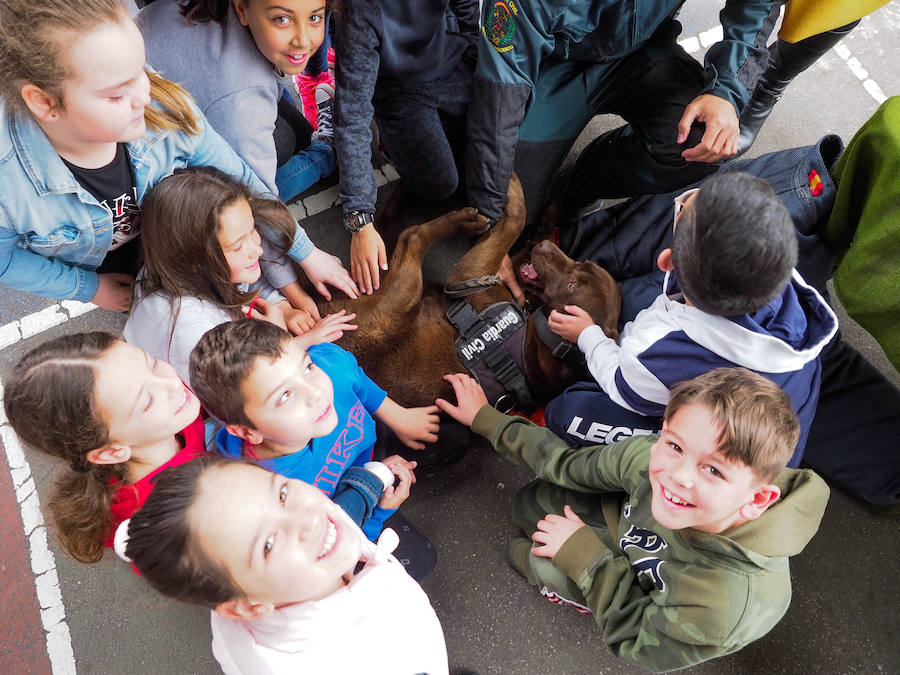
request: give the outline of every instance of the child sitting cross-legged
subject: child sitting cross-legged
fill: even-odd
[[[505,458],[534,470],[539,479],[521,489],[514,500],[513,519],[533,539],[513,539],[509,552],[512,565],[547,597],[593,614],[608,646],[618,657],[653,671],[676,670],[736,651],[769,632],[786,612],[792,596],[788,557],[800,553],[819,527],[830,492],[823,480],[810,470],[784,469],[797,441],[799,425],[788,396],[771,381],[746,369],[722,368],[681,383],[672,390],[660,436],[639,435],[613,444],[573,448],[550,431],[519,417],[505,416],[489,406],[480,386],[466,374],[446,375],[459,399],[456,405],[438,398],[438,407],[488,439]]]
[[[316,344],[304,349],[300,341],[272,323],[246,319],[220,324],[206,333],[191,352],[190,371],[192,386],[205,407],[225,424],[216,439],[220,452],[229,457],[246,457],[279,474],[309,482],[331,497],[348,468],[362,466],[371,459],[376,438],[373,415],[389,426],[403,443],[414,449],[424,449],[424,443],[437,441],[438,407],[406,408],[391,400],[361,369],[352,355],[331,343]],[[408,496],[415,464],[395,454],[382,461],[400,481],[396,488],[389,485],[363,530],[373,541],[388,518]],[[409,561],[410,574],[421,580],[431,574],[434,560],[434,548],[397,513],[391,522],[402,532],[402,558]]]
[[[212,650],[225,675],[244,673],[365,673],[391,675],[445,675],[449,671],[442,629],[425,593],[390,553],[398,541],[395,532],[386,529],[376,544],[371,543],[335,504],[307,483],[277,475],[246,462],[211,456],[164,471],[143,508],[116,532],[116,551],[130,560],[151,584],[164,595],[211,608]],[[386,635],[403,635],[398,648],[387,648]]]

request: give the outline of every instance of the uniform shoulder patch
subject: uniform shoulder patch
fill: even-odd
[[[519,9],[513,0],[495,0],[487,21],[485,21],[482,29],[486,37],[492,46],[499,54],[514,49],[513,41],[516,30],[516,19]]]

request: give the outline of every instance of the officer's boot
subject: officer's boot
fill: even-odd
[[[858,20],[845,26],[812,36],[796,43],[789,43],[779,38],[776,44],[771,50],[769,61],[750,98],[740,115],[740,132],[737,156],[745,153],[753,143],[774,105],[781,97],[788,84],[799,74],[806,70],[856,26]]]

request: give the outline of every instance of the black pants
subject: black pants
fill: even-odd
[[[600,113],[614,113],[624,118],[628,124],[600,136],[583,151],[576,164],[576,200],[586,201],[594,197],[621,197],[666,193],[698,180],[716,170],[717,165],[683,160],[680,152],[697,144],[705,131],[705,124],[695,122],[685,143],[677,144],[677,126],[687,105],[703,91],[706,84],[702,66],[675,41],[682,29],[676,20],[662,26],[639,50],[614,63],[562,62],[549,59],[542,68],[536,86],[536,94],[520,129],[514,168],[523,184],[530,224],[540,216],[552,180],[573,143],[591,118]]]

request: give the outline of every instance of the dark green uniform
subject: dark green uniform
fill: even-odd
[[[785,469],[774,482],[783,491],[780,499],[758,518],[716,535],[689,529],[673,531],[658,525],[651,513],[651,488],[648,476],[650,449],[656,436],[637,436],[613,445],[572,449],[550,431],[518,417],[508,417],[485,405],[474,418],[472,429],[490,440],[501,455],[535,471],[540,480],[527,485],[516,497],[513,519],[529,535],[546,512],[562,513],[566,502],[591,526],[579,529],[566,541],[552,561],[529,554],[512,562],[549,597],[589,608],[603,631],[605,643],[620,658],[657,672],[681,668],[739,650],[769,632],[788,610],[791,593],[788,557],[800,552],[818,529],[830,491],[824,482],[812,471]]]

